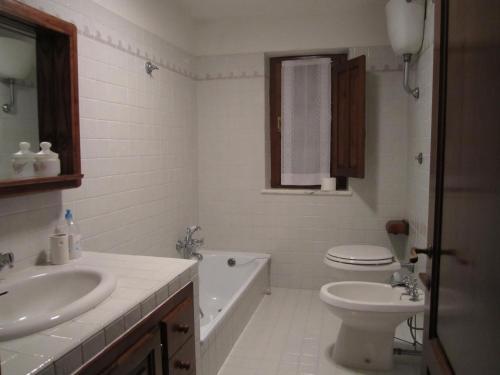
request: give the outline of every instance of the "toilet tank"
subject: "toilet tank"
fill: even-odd
[[[425,15],[425,0],[390,0],[385,6],[388,36],[392,47],[394,51],[397,55],[414,54],[419,51],[423,38],[423,30]]]

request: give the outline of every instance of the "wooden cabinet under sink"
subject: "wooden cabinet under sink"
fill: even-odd
[[[162,366],[162,348],[160,330],[161,329],[157,328],[145,335],[122,354],[103,371],[102,372],[103,375],[115,375],[128,374],[132,375],[161,374],[163,373]]]
[[[190,283],[154,310],[123,335],[112,343],[103,351],[83,366],[76,374],[83,375],[93,375],[97,374],[114,375],[196,375],[195,342],[194,333],[195,327],[193,293],[193,285]]]
[[[194,344],[194,319],[193,298],[188,298],[179,304],[161,321],[164,353],[163,358],[163,363],[164,373],[170,375],[193,374],[195,361]]]

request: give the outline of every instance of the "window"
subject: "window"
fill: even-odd
[[[282,57],[270,59],[270,114],[271,166],[271,188],[319,188],[323,177],[337,177],[337,189],[346,189],[348,177],[364,178],[365,118],[365,55],[348,61],[346,54],[330,55]]]

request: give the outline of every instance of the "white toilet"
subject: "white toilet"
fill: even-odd
[[[333,275],[336,282],[328,283],[321,288],[320,298],[336,316],[343,320],[332,355],[336,363],[350,367],[373,370],[386,370],[392,368],[393,358],[393,342],[396,327],[404,320],[424,310],[423,293],[419,301],[411,301],[409,296],[404,296],[405,288],[393,287],[388,283],[394,273],[401,269],[401,265],[389,249],[380,246],[364,245],[335,246],[326,252],[323,262],[334,270]]]
[[[320,292],[320,298],[336,316],[343,320],[332,355],[336,363],[350,367],[372,370],[390,370],[393,365],[393,348],[395,329],[403,321],[424,310],[424,295],[422,290],[418,290],[419,297],[416,301],[412,301],[410,296],[405,294],[406,290],[402,287],[393,287],[389,284],[357,281],[348,281],[330,283],[323,286]]]
[[[401,266],[390,250],[384,247],[368,245],[347,245],[334,247],[327,251],[324,258],[324,263],[328,266],[334,269],[334,279],[340,281],[360,281],[383,282],[389,282],[393,273],[400,270]]]

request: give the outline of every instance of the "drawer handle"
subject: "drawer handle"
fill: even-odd
[[[191,367],[191,366],[190,362],[180,361],[181,360],[176,360],[174,366],[174,368],[179,369],[185,370],[189,370]]]
[[[176,332],[180,332],[186,334],[188,333],[190,328],[189,325],[185,324],[176,324],[174,327],[174,331]]]

